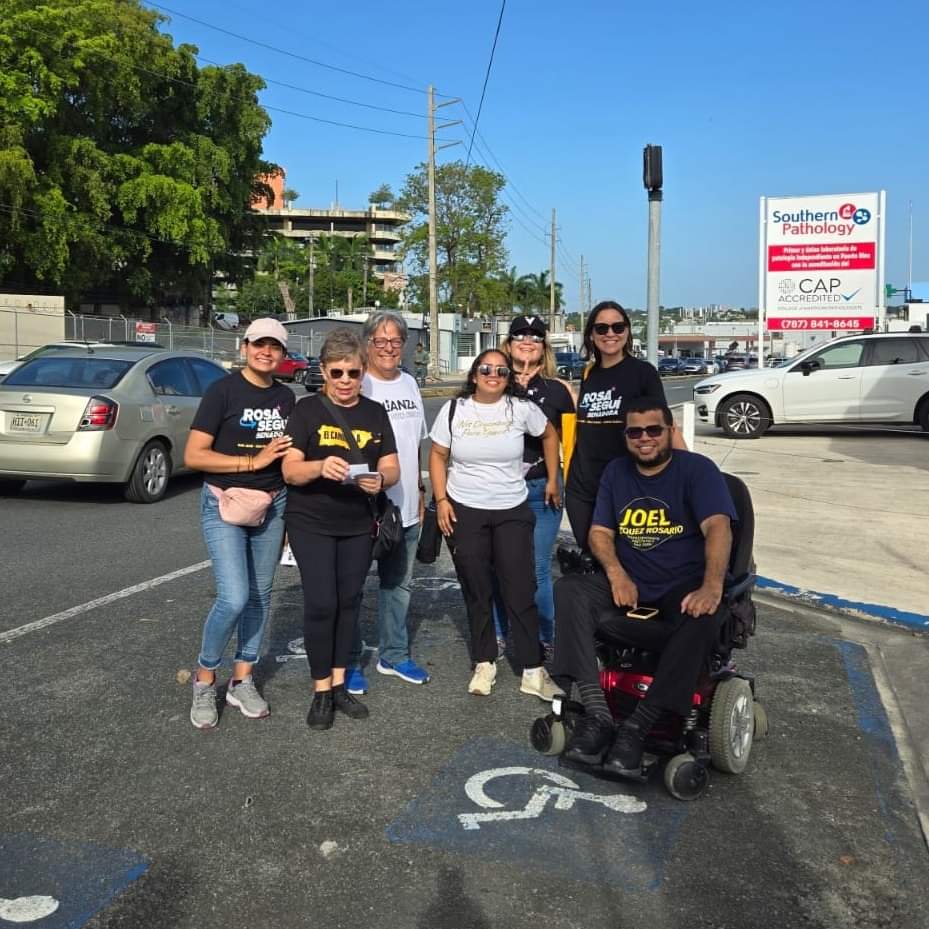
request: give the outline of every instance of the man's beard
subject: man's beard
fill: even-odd
[[[629,453],[635,462],[646,467],[655,467],[663,464],[670,459],[672,453],[672,449],[669,442],[666,446],[658,450],[653,457],[647,458],[639,455],[634,448],[629,447]]]

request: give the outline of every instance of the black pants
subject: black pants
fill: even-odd
[[[568,575],[558,580],[554,587],[556,623],[554,674],[585,683],[597,683],[599,678],[595,649],[595,637],[601,635],[605,640],[660,653],[654,680],[645,699],[652,706],[684,715],[689,712],[696,683],[709,651],[716,639],[724,614],[724,607],[720,606],[714,614],[695,618],[680,612],[680,603],[684,596],[701,585],[702,577],[682,582],[650,606],[659,607],[659,616],[651,620],[630,620],[614,605],[609,581],[603,572],[589,575]]]
[[[373,541],[369,534],[341,537],[330,536],[308,531],[289,524],[288,538],[300,571],[304,598],[304,641],[313,680],[321,680],[331,676],[333,668],[347,667],[357,624],[365,578],[370,567]]]
[[[583,550],[588,550],[588,536],[592,522],[592,518],[595,505],[595,501],[582,498],[573,493],[565,492],[565,508],[571,528],[578,546]]]
[[[517,663],[525,669],[542,665],[543,655],[539,639],[539,620],[535,600],[536,585],[533,540],[535,518],[527,502],[509,510],[487,510],[471,508],[452,501],[457,520],[450,543],[453,559],[465,602],[470,628],[472,661],[477,662],[496,661],[497,647],[492,608],[495,574],[507,615]]]

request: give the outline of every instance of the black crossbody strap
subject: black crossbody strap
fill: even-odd
[[[350,450],[358,460],[356,463],[366,463],[355,438],[345,419],[332,402],[326,396],[321,396],[320,399],[327,410],[334,419],[341,430]]]

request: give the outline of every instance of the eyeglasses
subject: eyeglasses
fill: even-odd
[[[510,368],[503,365],[480,364],[477,369],[478,374],[486,377],[495,375],[502,378],[507,378],[510,374]]]
[[[626,324],[623,322],[614,322],[612,323],[595,323],[593,326],[593,331],[597,334],[602,336],[607,334],[610,331],[616,334],[622,334],[626,329]]]
[[[544,342],[544,336],[528,331],[521,331],[510,335],[510,339],[517,342],[528,341],[536,343],[540,343]]]
[[[634,440],[642,438],[643,434],[651,438],[656,438],[662,435],[662,433],[671,427],[665,425],[652,424],[644,427],[638,426],[625,427],[624,434],[627,438]]]
[[[330,368],[327,372],[328,376],[333,380],[339,380],[346,376],[352,380],[356,380],[360,378],[362,374],[362,369],[358,368],[345,369],[339,368]]]
[[[376,337],[369,340],[376,348],[381,349],[388,347],[397,348],[397,349],[402,348],[404,344],[404,340],[400,338],[392,338]]]

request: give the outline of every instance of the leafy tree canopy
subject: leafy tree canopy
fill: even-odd
[[[255,178],[275,168],[261,159],[262,141],[271,123],[256,97],[264,82],[240,65],[198,68],[193,45],[177,45],[157,28],[164,18],[132,0],[3,0],[0,22],[0,285],[63,290],[72,301],[89,290],[105,290],[128,303],[143,303],[169,294],[204,301],[211,267],[235,281],[241,269],[241,256],[253,246],[258,227],[247,206],[252,195],[265,189]]]

